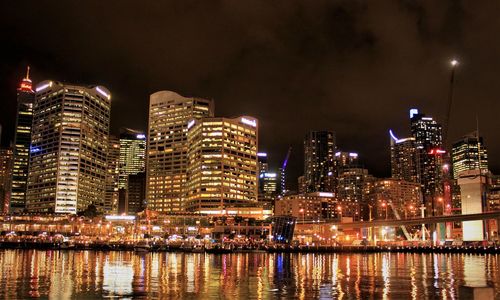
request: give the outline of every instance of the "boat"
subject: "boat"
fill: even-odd
[[[135,252],[149,252],[151,249],[151,247],[148,241],[146,240],[142,240],[135,243],[133,248]]]

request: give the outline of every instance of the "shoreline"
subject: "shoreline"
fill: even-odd
[[[381,253],[385,252],[396,253],[420,253],[424,254],[429,253],[451,254],[455,253],[462,254],[500,254],[500,246],[298,246],[294,247],[290,246],[281,246],[261,247],[253,249],[236,249],[229,251],[225,250],[220,252],[207,249],[199,249],[195,250],[187,248],[183,248],[182,245],[153,245],[151,248],[144,251],[135,251],[139,253],[156,252],[200,253],[215,254],[248,253],[322,253],[326,254],[331,253]],[[91,244],[77,244],[69,246],[61,243],[40,243],[18,242],[2,242],[0,245],[0,250],[67,250],[82,251],[86,250],[95,251],[134,251],[135,244],[107,244],[103,243]]]

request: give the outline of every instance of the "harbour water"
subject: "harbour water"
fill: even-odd
[[[322,299],[457,299],[460,285],[489,285],[494,287],[496,298],[500,298],[500,255],[375,253],[365,254],[299,254],[253,253],[212,254],[198,253],[152,253],[81,251],[0,250],[1,286],[0,299],[48,298],[53,299],[97,299],[102,298],[125,299]]]

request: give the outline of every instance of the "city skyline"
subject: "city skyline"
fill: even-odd
[[[183,95],[215,99],[220,116],[233,117],[241,114],[255,116],[261,122],[260,151],[268,152],[271,169],[278,169],[290,145],[293,149],[288,170],[290,184],[294,187],[303,167],[302,138],[309,130],[334,130],[341,149],[359,153],[361,162],[376,176],[388,177],[390,173],[390,153],[388,149],[387,131],[390,127],[401,136],[408,136],[407,112],[411,107],[420,108],[439,122],[444,122],[449,79],[449,59],[456,57],[461,61],[456,73],[455,94],[450,121],[449,144],[476,128],[476,110],[479,117],[481,134],[490,153],[490,167],[494,173],[498,173],[500,162],[500,143],[496,142],[493,111],[497,111],[494,70],[496,65],[495,50],[484,38],[494,26],[490,26],[478,34],[475,21],[487,17],[498,9],[481,7],[464,18],[464,8],[457,4],[444,3],[427,5],[385,4],[386,11],[380,12],[370,5],[337,3],[305,5],[309,10],[301,15],[301,8],[293,6],[279,15],[284,24],[293,25],[293,16],[299,14],[296,38],[284,34],[282,26],[272,23],[271,19],[250,8],[241,21],[230,17],[230,11],[243,12],[240,6],[222,5],[211,7],[176,7],[180,14],[166,21],[173,22],[202,14],[202,8],[221,18],[212,25],[206,18],[178,27],[178,33],[148,17],[156,13],[138,7],[137,28],[126,28],[127,33],[141,41],[148,40],[151,46],[140,52],[135,41],[130,41],[130,51],[114,46],[125,41],[121,30],[124,18],[132,13],[125,7],[123,16],[103,19],[104,28],[121,32],[111,40],[98,28],[82,28],[79,22],[64,22],[72,13],[51,25],[62,31],[75,30],[85,36],[89,43],[99,42],[93,54],[79,50],[72,44],[57,48],[40,39],[36,33],[45,29],[31,9],[24,15],[12,11],[25,11],[22,3],[3,8],[5,22],[15,22],[18,26],[2,38],[10,54],[0,73],[2,83],[0,93],[6,104],[2,120],[4,146],[13,138],[13,122],[15,107],[15,91],[27,65],[31,65],[34,83],[49,79],[71,82],[98,83],[108,87],[113,93],[112,131],[115,135],[122,126],[147,130],[148,95],[165,88]],[[371,17],[380,24],[390,13],[395,14],[389,20],[401,25],[405,34],[395,33],[383,26],[366,27],[366,23]],[[263,17],[261,27],[251,24],[245,30],[242,20],[254,20]],[[82,9],[96,12],[99,16],[109,8],[91,5]],[[50,6],[39,8],[37,3],[29,5],[51,15]],[[177,43],[173,50],[165,46],[173,37]],[[308,50],[304,42],[309,37],[315,51]],[[237,30],[242,30],[248,42],[236,37]],[[209,48],[202,43],[211,37],[214,41]],[[235,26],[234,31],[226,29],[225,22]],[[173,7],[159,5],[158,12]],[[227,38],[237,40],[222,47]],[[234,59],[240,56],[242,65],[235,64]],[[327,21],[327,16],[336,16],[335,21]],[[182,51],[195,47],[203,51]],[[311,34],[315,30],[323,40]],[[384,52],[392,44],[395,50]],[[150,34],[138,29],[152,29]],[[110,57],[110,49],[118,54]],[[161,32],[166,38],[156,38]],[[280,44],[287,45],[280,52]],[[443,35],[449,38],[437,41]]]

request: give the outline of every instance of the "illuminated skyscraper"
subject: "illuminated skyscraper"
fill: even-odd
[[[108,214],[116,214],[118,209],[119,189],[119,169],[120,151],[121,153],[120,144],[120,140],[116,137],[110,135],[109,139],[109,143],[107,155],[107,162],[106,185],[106,191],[104,205],[104,211]]]
[[[488,162],[487,151],[483,143],[483,139],[477,136],[477,133],[474,133],[463,137],[459,140],[453,144],[452,151],[453,175],[453,179],[458,179],[461,172],[468,170],[479,170],[479,167],[481,167],[481,172],[484,173],[488,171]]]
[[[258,190],[257,177],[258,168],[257,155],[258,129],[257,120],[251,117],[244,116],[237,118],[206,118],[190,121],[188,127],[188,177],[186,210],[212,214],[223,214],[226,209],[234,207],[257,205]]]
[[[30,151],[31,135],[33,116],[33,106],[35,94],[32,88],[32,82],[29,77],[29,67],[28,67],[26,76],[22,81],[17,91],[17,112],[13,150],[13,160],[12,181],[10,207],[11,212],[21,212],[26,206],[26,195],[28,174]]]
[[[432,118],[420,113],[415,109],[410,110],[411,130],[412,137],[415,139],[415,145],[417,153],[418,164],[417,168],[418,172],[417,176],[420,180],[425,203],[428,203],[438,195],[442,194],[442,186],[441,182],[443,174],[442,171],[444,149],[442,151],[442,127]]]
[[[36,98],[33,111],[33,126],[31,147],[30,170],[28,178],[27,207],[28,211],[40,213],[46,212],[67,213],[74,214],[85,209],[93,203],[101,212],[104,208],[108,151],[111,99],[110,92],[102,86],[83,86],[67,84],[47,80],[40,83],[36,89]]]
[[[304,140],[304,175],[307,192],[314,192],[325,191],[329,192],[333,191],[333,186],[334,156],[335,150],[334,133],[330,131],[311,131],[306,136]]]
[[[119,140],[120,147],[119,170],[120,175],[119,188],[127,188],[127,179],[129,175],[141,173],[145,171],[146,136],[144,132],[127,128],[120,128],[120,142]]]
[[[212,100],[184,97],[174,92],[168,91],[159,91],[150,96],[149,118],[147,144],[147,156],[146,197],[149,209],[164,212],[177,212],[183,210],[184,188],[186,181],[188,143],[187,139],[188,123],[193,120],[213,116],[214,105]]]
[[[391,163],[391,178],[403,180],[410,182],[420,182],[419,172],[419,167],[418,154],[414,137],[412,137],[401,139],[397,138],[392,131],[390,131]]]

